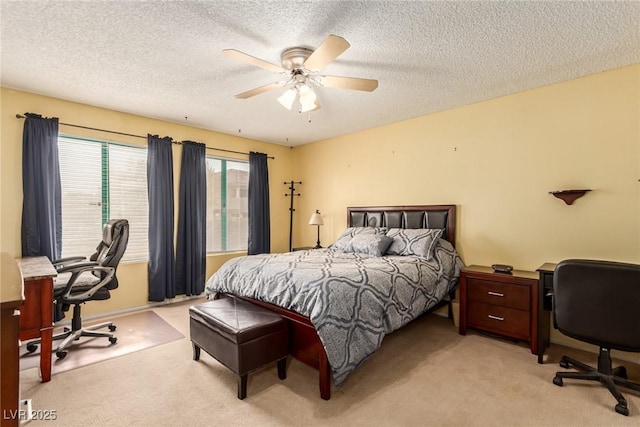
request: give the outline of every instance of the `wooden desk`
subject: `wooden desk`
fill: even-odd
[[[20,340],[24,341],[36,338],[41,338],[40,353],[40,370],[42,382],[48,382],[51,378],[51,362],[53,327],[53,278],[57,276],[57,272],[48,258],[44,257],[29,257],[17,259],[18,264],[22,273],[24,284],[24,293],[25,303],[21,310],[20,323]]]
[[[21,273],[13,257],[3,251],[0,255],[0,307],[1,311],[0,324],[1,335],[0,340],[0,355],[1,399],[2,414],[0,414],[0,427],[19,426],[19,418],[16,414],[19,406],[19,310],[23,303],[23,290]]]
[[[538,297],[539,301],[539,309],[540,313],[538,318],[539,322],[538,328],[541,332],[538,337],[539,341],[538,346],[539,350],[538,357],[538,363],[542,364],[545,349],[549,346],[550,340],[550,320],[552,307],[553,276],[556,265],[555,263],[545,263],[537,269],[539,276],[539,293]]]

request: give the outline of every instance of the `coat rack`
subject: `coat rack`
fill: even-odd
[[[298,184],[302,184],[302,181],[296,181],[298,182],[292,180],[288,182],[284,182],[284,184],[289,186],[290,193],[284,195],[290,197],[291,197],[290,204],[290,216],[289,239],[289,252],[293,251],[292,250],[292,240],[293,218],[293,214],[295,210],[293,206],[294,206],[294,196],[301,196],[301,193],[295,193],[296,190],[295,185]]]

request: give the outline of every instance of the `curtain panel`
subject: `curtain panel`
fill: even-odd
[[[58,149],[58,136],[59,122],[58,118],[44,118],[36,114],[27,113],[23,127],[22,166],[23,192],[22,222],[21,229],[22,256],[46,256],[52,261],[61,258],[62,236],[61,186]]]
[[[149,301],[162,301],[166,298],[172,298],[176,296],[175,283],[174,229],[174,201],[172,139],[168,137],[160,138],[156,135],[148,135],[147,179],[148,183],[149,223],[148,233],[149,251],[148,281],[149,295]]]
[[[204,144],[188,141],[182,141],[182,150],[179,202],[176,265],[176,294],[199,295],[204,290],[206,269],[206,156]]]
[[[248,197],[248,222],[249,226],[248,235],[248,255],[252,255],[270,252],[270,217],[269,194],[267,155],[263,153],[250,152],[249,157],[250,170],[249,174]]]

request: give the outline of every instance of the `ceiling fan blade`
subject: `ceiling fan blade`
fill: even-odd
[[[281,73],[286,71],[281,67],[247,54],[234,49],[225,49],[221,52],[227,56],[246,63],[260,67],[272,72]]]
[[[350,77],[328,76],[316,76],[314,79],[315,82],[322,86],[343,89],[347,89],[364,91],[368,91],[370,92],[374,90],[378,87],[378,80],[360,78]]]
[[[285,81],[279,81],[281,82],[276,82],[261,86],[239,94],[236,94],[235,97],[241,99],[246,99],[263,93],[271,90],[279,88],[283,86],[288,82]]]
[[[313,71],[318,71],[331,62],[350,47],[350,44],[344,38],[331,34],[330,34],[316,50],[308,57],[304,63],[304,67],[308,70]]]

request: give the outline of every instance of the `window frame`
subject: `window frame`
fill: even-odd
[[[221,234],[220,241],[221,250],[209,250],[209,242],[206,242],[206,251],[207,255],[216,255],[243,252],[247,252],[248,248],[248,239],[244,244],[242,249],[227,249],[228,238],[229,234],[228,219],[228,194],[229,194],[227,186],[228,178],[228,162],[232,162],[236,163],[245,164],[247,168],[247,184],[246,188],[248,201],[248,187],[249,161],[241,159],[233,158],[210,154],[206,154],[206,163],[210,160],[220,161],[221,171],[221,177],[220,181],[221,187],[221,203],[220,213],[221,217],[220,221],[221,225],[220,234]],[[207,191],[207,214],[209,210],[208,189]],[[245,214],[248,219],[248,206]],[[224,201],[222,197],[225,196]],[[248,235],[248,226],[247,233]]]

